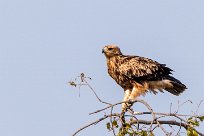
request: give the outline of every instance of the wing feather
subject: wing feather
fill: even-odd
[[[159,80],[166,75],[172,74],[171,73],[171,69],[167,67],[166,66],[165,64],[161,64],[157,62],[147,58],[136,56],[122,56],[121,54],[119,61],[120,59],[121,63],[118,69],[119,72],[123,75],[127,77],[135,80],[140,83],[143,81],[154,80]]]

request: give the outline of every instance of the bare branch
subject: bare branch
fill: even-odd
[[[160,124],[171,125],[182,127],[186,129],[186,131],[189,127],[192,128],[192,126],[186,123],[178,122],[175,120],[160,120],[154,121],[140,120],[134,119],[136,120],[132,120],[127,123],[131,125],[137,124],[141,124],[150,125],[155,124],[159,125]],[[72,136],[76,136],[79,132],[93,125],[95,125],[100,122],[108,118],[113,117],[120,117],[121,115],[117,113],[112,113],[114,114],[106,115],[105,116],[101,118],[96,120],[97,121],[92,122],[87,125],[86,125],[75,132]],[[194,129],[200,136],[204,136],[204,134],[203,134],[195,129]],[[166,134],[168,134],[167,131]],[[157,123],[159,122],[159,124]]]
[[[100,122],[110,117],[116,116],[120,116],[121,115],[116,113],[114,114],[106,115],[103,117],[99,119],[97,119],[97,120],[86,125],[75,132],[72,136],[76,136],[79,132],[93,125],[95,125]]]
[[[158,120],[158,122],[156,121],[151,122],[153,121],[141,120],[132,120],[134,121],[130,121],[129,124],[131,125],[139,123],[140,124],[150,125],[153,124],[151,123],[156,124],[159,122],[161,124],[171,125],[175,125],[180,127],[181,126],[185,128],[187,130],[188,129],[188,125],[184,123],[177,122],[176,120],[168,120],[170,121],[164,120]]]
[[[195,114],[196,113],[197,114],[200,107],[204,100],[201,100],[197,107]]]
[[[203,116],[199,116],[195,114],[193,115],[178,114],[180,107],[181,107],[188,102],[192,103],[193,102],[189,100],[184,102],[180,104],[178,100],[178,106],[176,112],[172,113],[172,104],[171,102],[170,109],[170,113],[166,113],[154,112],[150,105],[146,102],[147,101],[137,99],[135,100],[124,101],[113,104],[106,102],[101,100],[95,91],[86,79],[92,79],[88,77],[86,77],[82,72],[81,74],[78,78],[80,79],[80,83],[78,84],[72,81],[68,83],[72,86],[79,86],[79,90],[82,85],[87,85],[89,89],[93,92],[98,101],[104,104],[108,105],[108,106],[93,112],[88,115],[90,115],[98,113],[105,110],[110,109],[110,113],[109,115],[105,115],[102,117],[82,127],[76,131],[73,135],[74,136],[75,136],[81,131],[93,125],[95,125],[104,120],[109,119],[113,135],[116,136],[117,129],[116,128],[114,124],[113,126],[113,121],[117,120],[117,123],[121,124],[121,128],[123,129],[127,124],[130,125],[129,131],[138,132],[144,131],[147,132],[153,132],[156,128],[160,128],[164,133],[164,134],[168,136],[172,135],[175,131],[173,127],[174,126],[180,127],[177,133],[178,136],[181,132],[180,133],[182,127],[183,128],[187,130],[191,129],[195,132],[201,136],[204,136],[204,134],[196,130],[195,127],[199,125],[199,122],[196,120],[199,119],[201,123],[203,120]],[[113,113],[114,107],[115,107],[122,104],[123,103],[127,103],[131,105],[136,104],[134,103],[139,103],[143,104],[148,111],[144,112],[134,112],[134,110],[129,108],[127,111],[122,111],[122,113]],[[153,119],[149,120],[146,120],[138,119],[137,116],[141,115],[151,115]],[[167,125],[168,127],[172,128],[173,131],[169,132],[167,132],[163,126]],[[203,100],[198,104],[198,108],[196,109],[196,113],[197,113]],[[130,121],[126,120],[130,119]],[[168,118],[168,120],[165,119]],[[114,116],[114,120],[113,119]]]
[[[96,92],[95,91],[92,87],[88,82],[86,79],[89,78],[87,79],[92,79],[90,77],[86,77],[84,73],[81,73],[79,77],[78,75],[76,79],[75,77],[75,82],[73,81],[69,81],[68,84],[75,87],[78,86],[79,86],[79,90],[80,89],[82,85],[87,85],[88,87],[93,93],[99,102],[109,105],[111,105],[111,104],[100,99]],[[79,83],[74,83],[77,82],[78,78],[80,80]]]

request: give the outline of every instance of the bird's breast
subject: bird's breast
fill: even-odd
[[[126,89],[124,88],[131,88],[133,85],[132,81],[133,82],[135,81],[133,81],[130,79],[129,79],[125,76],[121,74],[117,66],[112,63],[113,64],[109,64],[108,67],[108,71],[109,75],[117,82],[115,83],[119,84],[122,88]]]

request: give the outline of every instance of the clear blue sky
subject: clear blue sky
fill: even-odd
[[[105,59],[101,52],[102,47],[107,44],[114,43],[119,45],[124,54],[131,54],[144,56],[157,60],[158,62],[165,63],[175,71],[174,75],[188,86],[188,90],[178,97],[172,95],[168,93],[160,94],[156,96],[149,94],[146,97],[142,98],[149,102],[155,111],[169,111],[169,106],[171,102],[176,106],[178,99],[182,102],[191,99],[194,103],[194,105],[189,104],[182,107],[182,111],[189,113],[196,109],[196,105],[204,98],[204,89],[203,84],[204,70],[204,13],[204,0],[173,0],[169,1],[165,0],[103,0],[101,1],[91,0],[0,0],[0,106],[0,135],[5,136],[69,136],[77,129],[87,123],[103,115],[103,113],[97,115],[89,116],[88,113],[103,107],[95,98],[88,88],[81,88],[81,96],[78,98],[78,89],[66,85],[66,83],[83,72],[94,79],[90,82],[98,94],[103,100],[114,103],[122,100],[123,95],[123,91],[107,74]],[[80,136],[105,135],[112,134],[107,132],[103,122],[101,125],[90,128],[78,135]],[[198,113],[204,113],[203,104]],[[138,108],[140,111],[145,109]]]

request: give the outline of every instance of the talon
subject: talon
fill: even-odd
[[[131,113],[129,114],[134,114],[133,108],[132,110],[131,108],[127,110]]]

